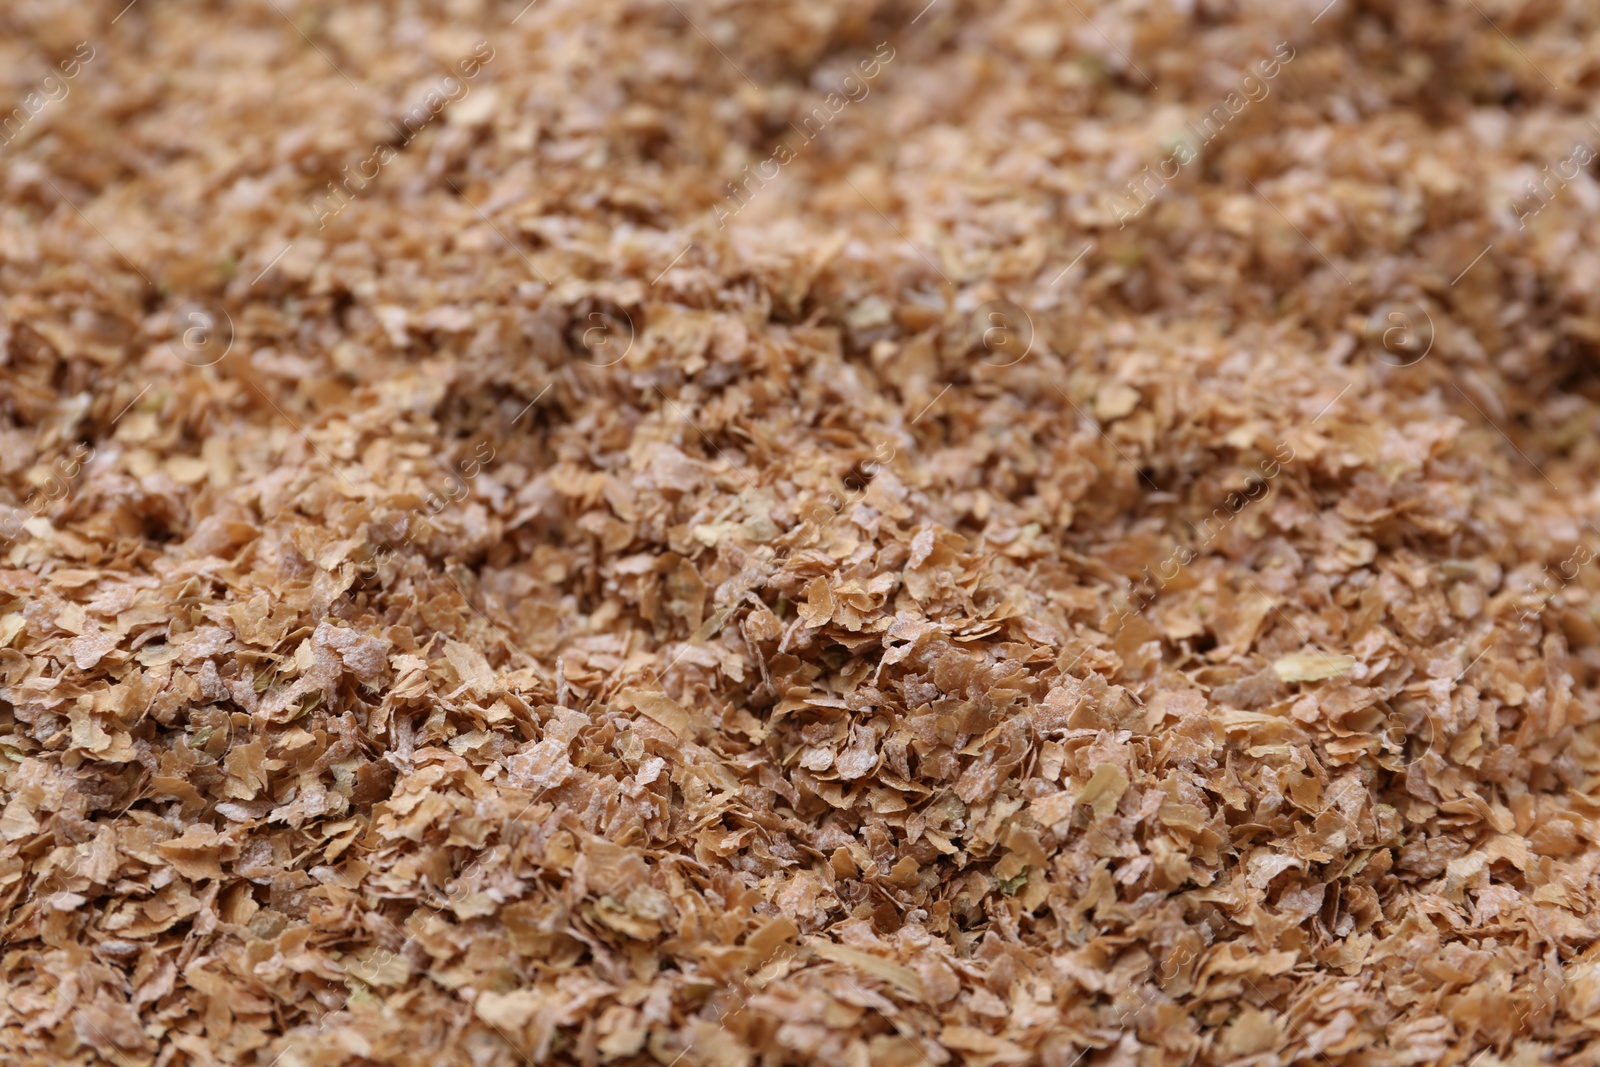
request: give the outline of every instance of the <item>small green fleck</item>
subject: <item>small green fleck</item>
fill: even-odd
[[[351,978],[347,983],[347,989],[351,987],[352,991],[347,1003],[350,1005],[379,1007],[385,1003],[383,999],[371,992],[369,988],[357,979]]]
[[[1115,248],[1111,253],[1111,257],[1120,265],[1128,269],[1136,268],[1144,262],[1148,251],[1145,246],[1136,242],[1130,242]]]
[[[997,882],[1002,893],[1007,896],[1014,896],[1023,886],[1027,881],[1030,870],[1029,866],[1024,866],[1019,874],[1009,879],[1002,879]]]

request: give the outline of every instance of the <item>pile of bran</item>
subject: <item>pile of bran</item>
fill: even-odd
[[[0,10],[0,1054],[7,1064],[880,1064],[884,1065],[1594,1063],[1600,1008],[1597,516],[1600,290],[1590,94],[1600,80],[1600,17],[1580,4],[1078,0],[759,3],[748,0],[37,3]]]

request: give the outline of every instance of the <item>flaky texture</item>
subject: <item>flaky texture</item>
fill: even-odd
[[[1586,1063],[1600,1018],[1595,567],[1600,271],[1587,109],[1600,53],[1587,5],[1003,2],[632,0],[214,4],[11,4],[0,15],[0,105],[27,112],[0,152],[0,499],[10,517],[0,549],[0,1059],[7,1064],[971,1064]]]

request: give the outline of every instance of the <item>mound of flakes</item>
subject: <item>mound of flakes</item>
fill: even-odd
[[[0,1057],[6,1064],[499,1065],[1483,1064],[1589,1062],[1600,1027],[1597,546],[1600,296],[1591,97],[1597,19],[1580,5],[1211,4],[689,0],[206,4],[13,4],[0,56]]]

